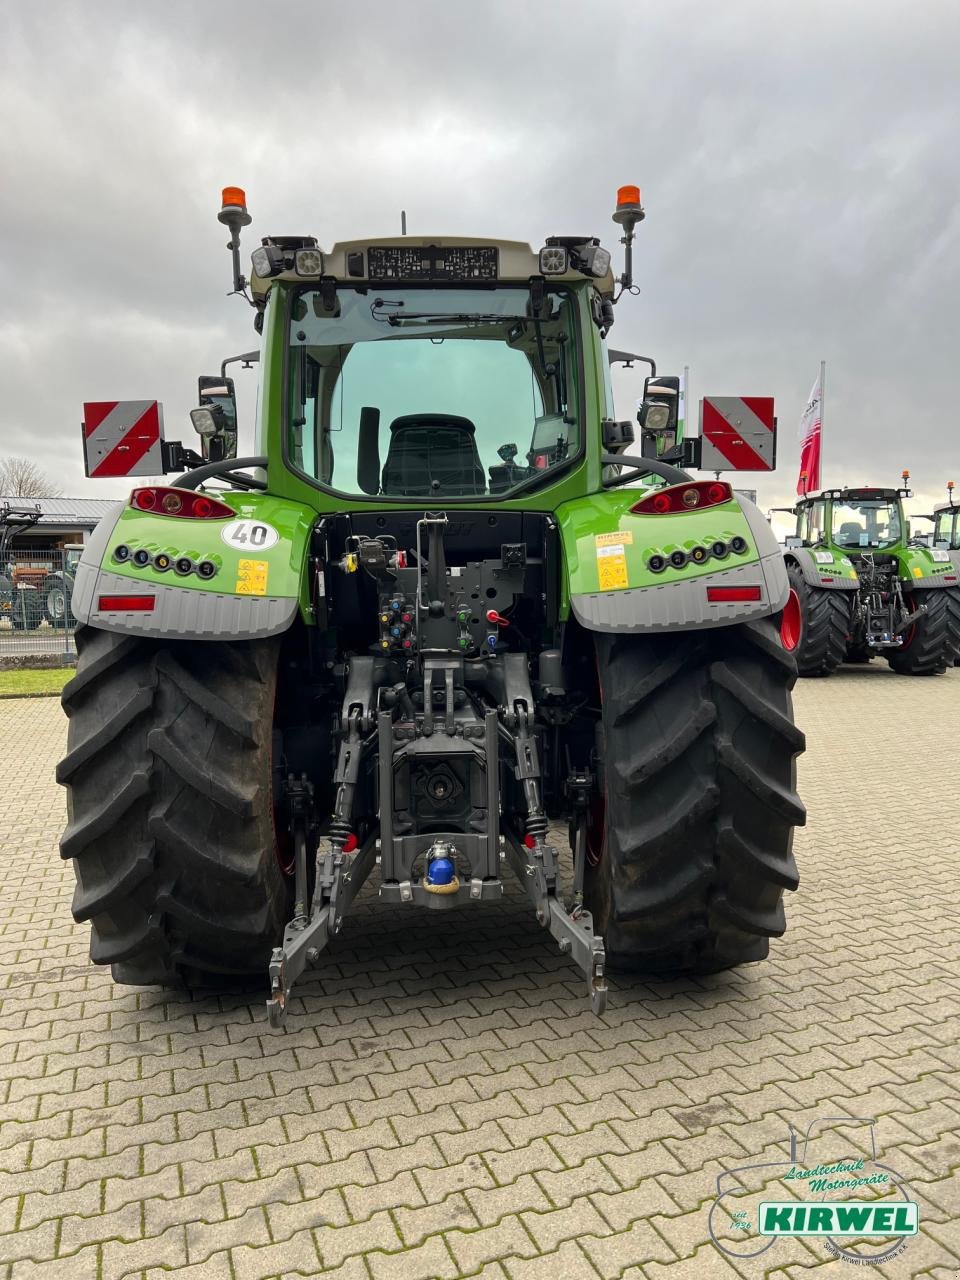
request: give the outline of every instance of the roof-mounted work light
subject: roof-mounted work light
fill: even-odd
[[[569,263],[569,256],[567,248],[563,245],[549,244],[539,251],[539,263],[540,271],[545,275],[558,275],[566,273]]]
[[[305,247],[295,251],[294,258],[294,268],[297,276],[318,276],[322,274],[324,263],[323,253],[319,249],[311,247]]]
[[[261,245],[251,253],[251,265],[254,274],[262,279],[271,278],[285,269],[285,256],[282,249],[275,245],[270,243]]]

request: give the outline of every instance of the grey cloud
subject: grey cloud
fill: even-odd
[[[77,424],[83,399],[159,395],[170,436],[182,434],[198,373],[254,343],[249,310],[229,299],[225,234],[214,218],[221,185],[245,185],[255,220],[245,248],[266,232],[313,232],[322,241],[396,230],[403,206],[413,229],[540,239],[556,230],[597,233],[616,248],[609,212],[619,183],[640,181],[649,213],[637,241],[641,295],[619,307],[615,345],[653,352],[664,369],[692,366],[695,392],[775,394],[782,430],[779,474],[758,484],[763,501],[783,501],[792,490],[797,466],[796,422],[821,358],[828,360],[825,444],[830,482],[894,479],[907,464],[920,490],[936,495],[960,459],[949,407],[956,388],[957,295],[960,290],[960,108],[954,80],[960,11],[954,3],[623,3],[252,3],[47,3],[5,5],[0,53],[0,194],[2,451],[30,452],[70,490],[83,490]],[[249,427],[253,374],[240,383]],[[621,380],[624,413],[636,388]]]

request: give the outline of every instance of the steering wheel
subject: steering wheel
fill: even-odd
[[[175,487],[194,490],[205,480],[216,477],[227,479],[238,488],[249,490],[267,490],[267,482],[255,478],[236,474],[236,468],[267,468],[269,459],[265,456],[254,457],[226,459],[206,464],[185,473],[172,482]]]

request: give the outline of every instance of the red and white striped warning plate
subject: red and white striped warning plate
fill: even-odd
[[[84,415],[83,428],[85,472],[91,478],[146,475],[154,476],[163,474],[161,442],[163,438],[162,406],[155,400],[118,402],[90,402],[83,405]]]
[[[776,461],[776,424],[773,397],[713,397],[705,397],[701,402],[701,469],[706,470],[768,471],[774,469]]]

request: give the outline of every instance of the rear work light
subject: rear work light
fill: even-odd
[[[759,602],[762,598],[762,590],[760,586],[707,586],[707,602],[716,603],[747,602]]]
[[[173,516],[181,518],[216,519],[226,519],[235,516],[234,510],[218,500],[207,495],[190,490],[164,486],[154,486],[134,489],[130,498],[130,506],[137,510],[148,511],[153,514]]]
[[[98,611],[137,612],[152,612],[155,607],[155,595],[100,595],[98,601]]]
[[[733,491],[728,483],[717,481],[696,481],[683,484],[667,486],[644,498],[629,509],[634,514],[664,514],[700,510],[732,501]]]

